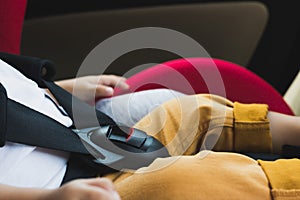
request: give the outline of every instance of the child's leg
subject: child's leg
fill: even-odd
[[[234,153],[215,152],[203,151],[193,156],[184,156],[165,158],[156,160],[148,167],[140,169],[133,175],[115,183],[116,189],[123,200],[138,200],[143,199],[147,200],[166,199],[174,200],[189,199],[203,199],[208,200],[223,199],[221,200],[236,199],[251,200],[253,199],[270,200],[271,198],[268,180],[265,174],[256,161],[248,157]]]
[[[268,111],[267,106],[263,104],[245,104],[233,103],[221,97],[206,95],[193,95],[169,101],[153,111],[140,121],[136,126],[159,139],[168,149],[171,155],[195,154],[202,145],[206,143],[208,148],[212,148],[220,151],[271,152],[273,143],[274,150],[278,153],[283,143],[299,145],[299,140],[292,141],[293,137],[296,137],[299,132],[299,118],[284,115]],[[226,153],[207,153],[203,156],[207,151],[203,151],[195,156],[188,156],[157,159],[148,167],[142,169],[133,174],[120,173],[119,176],[112,175],[111,177],[115,182],[117,188],[123,199],[140,199],[141,195],[146,199],[157,199],[161,198],[180,199],[187,196],[193,197],[207,194],[204,199],[225,194],[224,191],[229,192],[235,192],[234,196],[248,197],[257,199],[259,193],[263,199],[270,199],[269,183],[263,171],[254,160],[242,155]],[[285,135],[288,139],[280,141],[283,134],[290,125],[295,125],[290,133]],[[219,181],[224,181],[219,191],[211,187]],[[250,185],[259,187],[248,190]],[[269,133],[271,124],[272,135]],[[259,178],[261,185],[257,185]],[[148,190],[154,191],[148,194]],[[245,173],[240,171],[246,169]],[[231,197],[233,194],[226,194]],[[236,188],[242,186],[240,190]],[[151,194],[155,192],[155,197]],[[250,196],[255,193],[255,197]],[[240,180],[243,182],[234,182]]]
[[[282,144],[300,145],[300,140],[296,138],[300,131],[299,118],[268,111],[268,106],[263,104],[245,104],[233,103],[221,97],[212,95],[192,95],[169,101],[153,111],[139,122],[136,127],[141,129],[154,136],[166,145],[171,155],[187,155],[194,154],[201,149],[212,149],[218,151],[226,151],[266,153],[280,153]],[[271,122],[271,134],[270,129],[269,119]]]
[[[298,116],[292,116],[274,112],[269,112],[268,117],[268,118],[270,122],[270,131],[272,135],[273,148],[273,152],[281,153],[281,146],[287,144],[292,145],[300,145],[300,117]]]

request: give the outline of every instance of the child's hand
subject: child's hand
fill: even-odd
[[[113,183],[109,179],[105,178],[92,178],[88,179],[78,179],[67,183],[56,189],[29,188],[24,188],[11,186],[0,184],[0,199],[6,199],[29,200],[87,200],[85,199],[92,200],[120,200],[119,194],[115,191]]]
[[[94,101],[96,99],[103,97],[108,97],[113,95],[114,89],[116,87],[121,89],[122,90],[127,90],[129,89],[129,85],[125,82],[127,80],[123,77],[122,77],[114,75],[101,75],[97,76],[86,76],[73,79],[58,81],[57,84],[82,100],[88,102]]]
[[[94,178],[92,179],[79,179],[68,183],[55,190],[50,190],[43,195],[45,195],[43,199],[46,200],[50,199],[61,200],[82,200],[86,199],[93,200],[120,200],[120,198],[116,191],[115,192],[113,184],[109,179],[103,178]]]

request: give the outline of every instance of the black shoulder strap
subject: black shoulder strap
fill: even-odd
[[[5,88],[0,84],[0,147],[4,146],[6,139],[7,117],[7,96]]]
[[[71,153],[67,172],[64,178],[64,183],[75,178],[85,178],[95,176],[96,174],[101,175],[117,171],[116,170],[100,163],[95,163],[94,158],[87,149],[86,147],[79,137],[70,129],[62,125],[51,118],[7,98],[5,89],[0,83],[0,147],[5,145],[5,142],[8,141],[53,149],[69,152]]]
[[[0,96],[1,108],[2,106],[0,121],[1,127],[0,127],[2,146],[3,146],[6,140],[8,141],[21,143],[30,145],[37,146],[70,152],[89,154],[76,134],[70,129],[66,127],[49,117],[45,115],[33,110],[14,101],[7,98],[4,87],[0,83]]]

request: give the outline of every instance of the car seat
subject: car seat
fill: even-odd
[[[130,77],[127,81],[131,88],[131,92],[152,89],[163,88],[167,88],[179,91],[187,94],[208,93],[212,93],[223,96],[233,101],[238,101],[244,103],[264,103],[269,105],[270,110],[283,113],[290,115],[294,115],[294,114],[290,107],[282,97],[280,93],[264,80],[249,70],[239,65],[224,60],[207,58],[187,58],[183,59],[178,59],[159,64],[136,74]],[[216,77],[216,73],[220,73],[221,79],[215,80],[215,84],[223,84],[225,92],[220,88],[210,90],[207,80]],[[119,95],[123,92],[117,90],[114,95]]]
[[[20,54],[21,37],[24,18],[26,7],[26,0],[0,0],[0,51],[15,54]]]

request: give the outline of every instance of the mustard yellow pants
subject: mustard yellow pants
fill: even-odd
[[[174,99],[165,103],[150,113],[136,124],[136,128],[142,129],[162,142],[167,148],[171,156],[170,158],[158,158],[149,166],[130,173],[120,173],[108,175],[114,182],[123,200],[137,200],[144,199],[148,200],[167,199],[177,200],[188,199],[257,199],[300,199],[300,163],[298,159],[271,162],[254,160],[241,154],[229,152],[272,152],[272,140],[269,130],[269,122],[267,117],[268,109],[267,105],[261,104],[244,104],[233,102],[221,97],[213,95],[201,94]],[[284,173],[284,179],[280,173]],[[291,183],[287,186],[286,182]],[[285,169],[289,167],[290,171]]]

